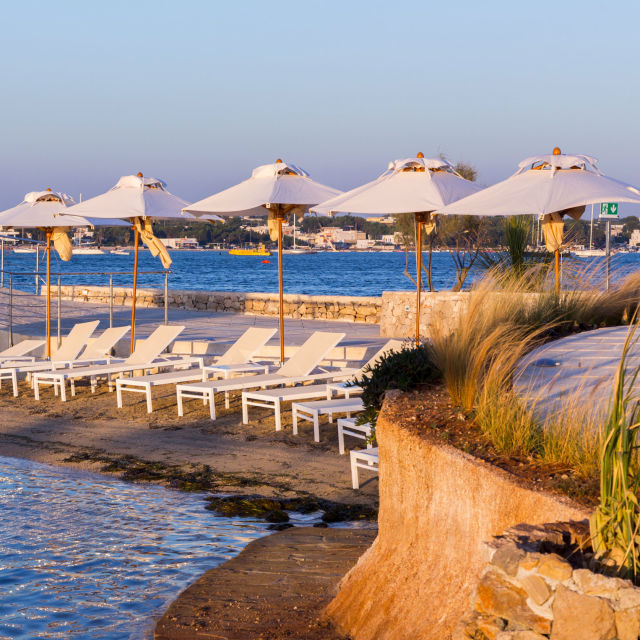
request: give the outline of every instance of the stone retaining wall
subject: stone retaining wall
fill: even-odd
[[[561,497],[524,487],[511,475],[444,443],[417,429],[410,417],[403,417],[403,394],[389,392],[377,424],[377,437],[380,455],[379,491],[380,495],[379,532],[375,542],[343,580],[338,594],[327,608],[327,613],[345,633],[357,640],[404,640],[411,637],[426,640],[447,640],[459,621],[469,610],[469,601],[486,566],[483,542],[522,522],[537,524],[557,521],[582,520],[589,515],[580,507]]]
[[[284,294],[284,310],[286,318],[318,319],[375,324],[380,323],[381,307],[381,297],[318,296]],[[168,297],[169,308],[238,313],[256,315],[277,316],[279,312],[279,294],[265,293],[218,292],[207,292],[184,290],[169,290]],[[66,285],[61,287],[61,299],[83,302],[109,304],[109,287]],[[164,291],[155,289],[137,289],[137,307],[162,307],[164,303]],[[131,306],[132,300],[130,288],[113,287],[114,305]],[[57,286],[52,288],[52,297],[57,296]]]
[[[580,552],[589,546],[589,532],[587,523],[560,523],[536,527],[521,525],[511,528],[485,546],[489,560],[484,570],[472,600],[472,613],[461,620],[453,634],[453,640],[598,640],[638,640],[640,633],[640,591],[630,581],[595,573],[589,569],[595,565],[592,552]]]

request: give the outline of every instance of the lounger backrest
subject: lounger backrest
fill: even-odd
[[[45,340],[28,339],[22,341],[15,345],[6,349],[0,353],[0,359],[10,359],[11,357],[22,356],[26,355],[45,344]]]
[[[167,347],[185,328],[185,326],[169,325],[162,325],[155,329],[149,337],[138,343],[132,354],[125,360],[126,364],[143,364],[154,361]]]
[[[278,375],[289,377],[304,376],[309,374],[346,335],[343,333],[315,332],[294,354],[277,372]]]
[[[97,320],[95,321],[75,324],[66,337],[62,339],[60,348],[52,355],[51,360],[57,362],[72,361],[76,359],[86,344],[88,340],[100,322]]]
[[[273,336],[277,330],[276,328],[263,328],[251,327],[242,334],[216,362],[216,364],[230,365],[237,364],[242,364],[250,361],[256,354]]]
[[[392,339],[387,342],[374,356],[363,365],[360,371],[360,374],[364,373],[369,367],[373,368],[381,358],[391,351],[400,351],[403,346],[403,342],[400,340],[394,340]]]
[[[111,351],[117,343],[130,330],[130,326],[126,326],[109,328],[103,331],[101,335],[88,345],[82,353],[80,357],[87,360],[104,358],[105,356],[110,355]]]

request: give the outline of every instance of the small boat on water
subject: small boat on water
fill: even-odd
[[[603,249],[577,249],[572,251],[573,255],[577,257],[601,257],[606,256],[606,251]]]
[[[236,249],[229,250],[229,255],[248,256],[271,256],[271,252],[263,245],[265,244],[261,244],[256,247]]]
[[[101,255],[105,253],[105,251],[96,247],[83,246],[83,247],[73,247],[73,253],[77,255]]]
[[[27,254],[35,254],[37,249],[33,247],[23,246],[19,246],[12,249],[14,253]]]
[[[110,251],[111,254],[116,255],[129,255],[129,252],[124,250],[117,249],[115,250]]]

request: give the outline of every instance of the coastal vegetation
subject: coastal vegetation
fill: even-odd
[[[416,348],[408,345],[400,354],[391,354],[362,379],[367,420],[375,422],[385,389],[398,388],[409,391],[439,384],[465,424],[476,450],[481,449],[476,437],[480,435],[494,454],[516,458],[533,466],[546,465],[556,473],[560,469],[589,484],[591,499],[595,498],[593,481],[601,467],[602,413],[585,406],[580,387],[559,401],[543,409],[544,391],[518,387],[520,361],[528,352],[550,340],[585,330],[628,323],[636,307],[640,276],[633,275],[617,280],[617,285],[606,292],[601,285],[601,274],[585,270],[571,274],[566,280],[570,285],[559,297],[555,295],[544,263],[531,267],[507,268],[501,264],[488,271],[482,280],[472,287],[468,306],[460,312],[452,325],[450,319],[432,327],[429,341]],[[444,419],[436,430],[444,431],[447,439],[462,441],[459,420]],[[390,364],[400,373],[389,372]],[[423,420],[435,424],[428,415]]]

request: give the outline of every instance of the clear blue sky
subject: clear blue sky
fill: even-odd
[[[283,158],[308,170],[314,178],[339,188],[350,188],[377,176],[391,159],[424,152],[428,157],[439,153],[474,164],[484,185],[510,176],[521,158],[560,146],[562,151],[595,155],[605,173],[636,184],[640,183],[640,95],[638,41],[640,5],[635,1],[441,2],[315,1],[293,2],[186,0],[175,2],[157,1],[16,1],[4,3],[0,26],[0,56],[3,132],[0,154],[0,209],[20,202],[25,192],[48,186],[87,198],[112,186],[120,175],[140,171],[166,180],[171,191],[193,201],[246,178],[254,166]]]

